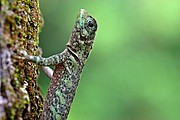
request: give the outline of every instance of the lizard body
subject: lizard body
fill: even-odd
[[[75,24],[70,38],[66,48],[63,52],[49,57],[48,58],[44,58],[39,56],[31,56],[24,52],[22,52],[24,56],[23,55],[24,59],[34,62],[40,65],[41,66],[47,66],[54,65],[55,67],[52,77],[51,74],[53,73],[48,73],[48,71],[46,71],[46,72],[51,79],[51,81],[46,98],[42,115],[42,120],[66,120],[72,103],[75,95],[75,92],[79,82],[81,73],[85,63],[92,48],[94,41],[95,33],[97,29],[97,24],[95,19],[91,16],[83,9],[81,9],[77,16]]]

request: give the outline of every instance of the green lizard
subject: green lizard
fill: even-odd
[[[75,92],[79,82],[81,73],[90,52],[92,48],[94,41],[95,33],[97,29],[97,24],[95,19],[91,16],[83,9],[81,9],[77,16],[77,18],[70,38],[66,48],[63,52],[60,53],[49,57],[48,58],[44,58],[40,56],[32,56],[28,55],[25,51],[21,51],[21,52],[23,56],[22,58],[36,63],[40,65],[41,66],[49,66],[54,65],[55,67],[54,71],[47,67],[42,67],[45,72],[51,79],[51,81],[46,98],[42,115],[42,120],[66,120],[72,103],[75,95]]]

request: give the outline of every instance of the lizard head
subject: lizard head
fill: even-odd
[[[81,42],[90,43],[94,41],[95,33],[97,29],[97,23],[95,19],[91,16],[88,13],[88,12],[83,9],[82,8],[77,16],[76,27],[77,31],[79,34],[79,36],[77,36],[81,39],[79,39]]]
[[[78,14],[76,20],[72,34],[68,43],[67,46],[74,54],[80,58],[87,58],[93,45],[94,41],[95,34],[97,30],[97,23],[95,19],[90,15],[89,16],[88,12],[83,9],[81,9]]]

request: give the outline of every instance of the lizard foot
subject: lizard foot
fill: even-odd
[[[21,59],[25,60],[26,58],[26,56],[28,56],[27,52],[24,50],[20,50],[19,52],[15,53],[14,53],[12,57],[16,59]]]

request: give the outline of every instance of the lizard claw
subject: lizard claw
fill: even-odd
[[[14,53],[14,55],[12,57],[16,59],[24,59],[22,60],[26,59],[27,54],[28,55],[26,51],[25,50],[21,50],[17,53]]]
[[[24,56],[24,57],[28,55],[26,51],[24,50],[20,50],[20,52],[19,53]]]

